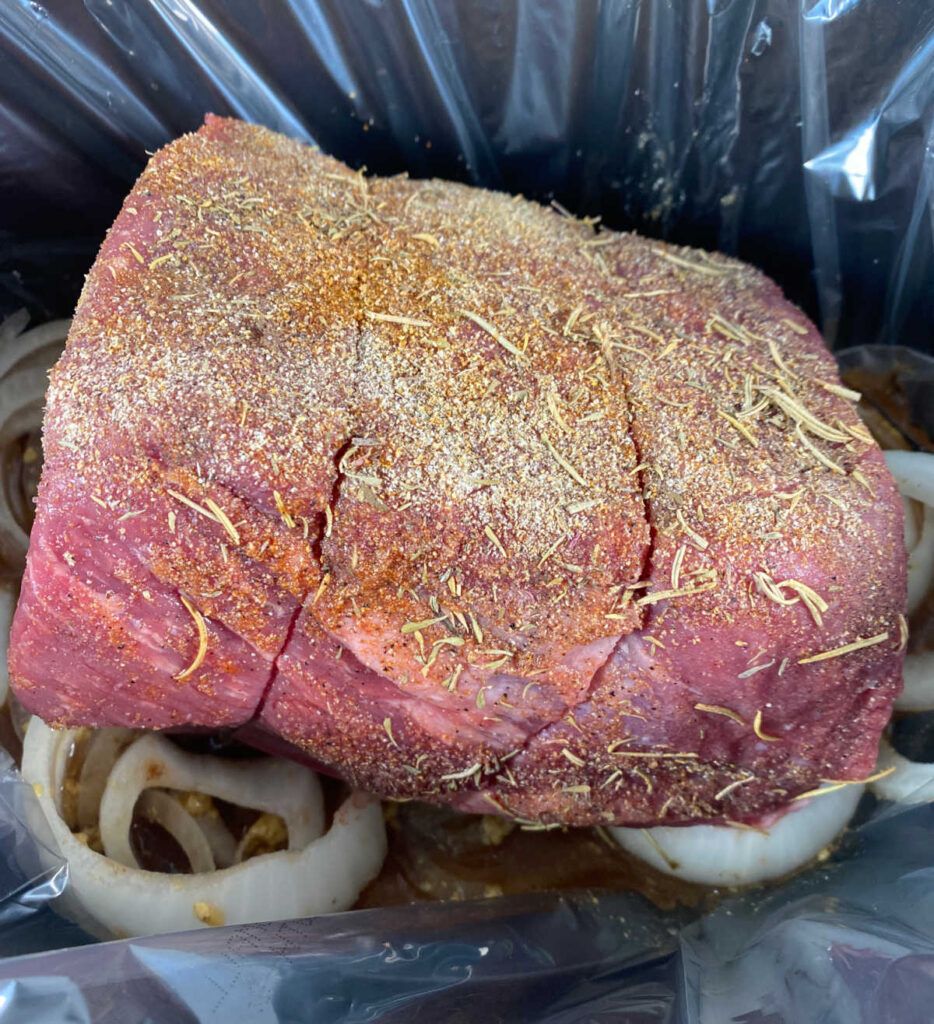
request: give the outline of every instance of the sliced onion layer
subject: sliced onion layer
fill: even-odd
[[[661,872],[695,883],[721,887],[746,886],[782,877],[810,862],[844,829],[855,809],[865,787],[859,784],[844,786],[810,798],[792,803],[785,814],[764,831],[715,825],[701,825],[644,829],[612,827],[608,830],[622,847]]]
[[[128,867],[91,850],[73,834],[61,816],[60,797],[74,731],[54,731],[34,717],[25,735],[22,777],[34,787],[41,811],[69,867],[69,882],[62,900],[68,912],[101,934],[123,936],[151,934],[222,924],[235,924],[309,916],[350,908],[365,885],[379,873],[386,851],[386,838],[379,802],[363,794],[353,792],[336,812],[329,830],[303,847],[258,856],[233,867],[201,874],[169,875]],[[199,763],[197,785],[179,788],[209,790],[210,769],[203,771]],[[237,803],[253,802],[242,790],[234,794]]]
[[[920,606],[934,581],[934,455],[924,452],[886,451],[885,456],[888,467],[903,497],[920,502],[925,506],[920,532],[913,528],[910,509],[906,509],[906,529],[905,540],[908,551],[908,596],[907,609],[910,614]],[[904,670],[904,689],[893,705],[899,710],[926,710],[934,708],[934,651],[906,655]]]
[[[900,492],[905,495],[926,505],[934,507],[934,455],[926,452],[895,450],[889,450],[884,452],[886,462]]]
[[[150,821],[159,825],[177,841],[186,857],[192,873],[212,872],[215,868],[213,853],[205,835],[195,818],[172,796],[161,790],[150,789],[143,793],[137,802],[136,811]],[[109,857],[132,867],[139,866],[127,841],[127,861],[108,852]]]
[[[926,651],[906,655],[903,667],[904,688],[902,693],[895,702],[894,707],[901,711],[922,711],[934,709],[934,651]]]
[[[925,504],[921,528],[914,546],[908,547],[910,536],[906,536],[906,546],[908,550],[907,614],[912,614],[922,603],[934,578],[934,508]]]
[[[906,549],[909,553],[913,551],[920,539],[925,506],[903,495],[904,515],[904,536]]]
[[[16,367],[50,367],[57,359],[57,351],[45,353],[46,349],[62,350],[71,322],[68,318],[50,321],[24,331],[30,317],[25,309],[10,316],[0,324],[0,379]]]
[[[79,830],[87,830],[97,825],[101,800],[110,772],[120,753],[134,739],[135,731],[125,728],[113,727],[95,730],[89,739],[78,781],[76,820]]]
[[[322,834],[324,823],[323,797],[317,776],[309,769],[289,761],[274,759],[235,761],[214,756],[185,753],[159,734],[147,734],[134,741],[121,755],[111,771],[101,800],[99,817],[101,838],[107,856],[130,867],[139,867],[131,848],[129,834],[134,808],[141,792],[152,787],[197,791],[239,805],[281,816],[288,830],[290,850],[302,849]]]
[[[934,573],[934,455],[925,452],[887,451],[885,455],[887,465],[902,496],[920,502],[924,505],[924,515],[919,532],[914,525],[913,517],[906,515],[905,544],[909,553],[908,566],[908,614],[917,609],[930,587]]]
[[[237,855],[238,851],[238,845],[232,834],[218,815],[205,815],[197,819],[197,823],[203,834],[210,848],[215,868],[225,868],[239,862]]]
[[[62,348],[70,324],[68,320],[53,321],[23,332],[29,316],[22,310],[0,323],[0,467],[0,558],[8,568],[16,568],[21,571],[28,545],[27,522],[22,521],[23,503],[17,491],[21,486],[18,440],[21,436],[41,429],[44,400],[48,384],[47,371],[55,362]]]
[[[10,630],[16,601],[13,587],[0,584],[0,707],[6,701],[9,690],[9,675],[7,663]]]
[[[890,768],[894,770],[870,783],[873,791],[879,798],[896,802],[910,804],[925,803],[934,800],[934,763],[913,762],[896,751],[884,737],[880,744],[877,772],[883,772]]]

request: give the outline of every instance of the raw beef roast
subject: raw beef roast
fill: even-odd
[[[129,196],[86,281],[64,356],[52,376],[45,427],[46,462],[10,658],[14,689],[26,707],[55,725],[239,728],[257,743],[279,735],[325,769],[386,797],[426,799],[538,823],[752,821],[824,779],[858,779],[872,770],[879,735],[899,688],[906,575],[900,499],[814,327],[759,273],[736,260],[606,231],[524,200],[451,183],[369,178],[261,127],[210,117],[205,127],[158,152]]]

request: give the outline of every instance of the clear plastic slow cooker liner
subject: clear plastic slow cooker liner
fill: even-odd
[[[26,304],[37,319],[69,314],[104,233],[150,151],[201,122],[206,111],[251,119],[309,142],[369,171],[455,178],[557,202],[609,225],[738,255],[763,268],[816,320],[843,363],[899,369],[899,381],[921,426],[934,420],[934,365],[910,352],[848,346],[868,344],[934,351],[934,6],[924,0],[880,4],[865,0],[531,0],[328,0],[8,0],[0,5],[0,316]],[[34,798],[9,761],[0,761],[0,957],[0,1021],[456,1021],[823,1022],[929,1022],[934,1004],[934,808],[863,804],[860,820],[831,860],[784,885],[726,899],[713,913],[663,912],[631,893],[566,893],[360,911],[303,921],[218,929],[100,944],[54,913],[55,899],[67,885],[67,869],[36,822]]]

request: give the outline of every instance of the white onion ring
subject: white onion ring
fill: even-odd
[[[178,843],[185,855],[193,873],[209,872],[215,869],[213,854],[205,836],[194,817],[173,797],[161,790],[149,789],[142,793],[136,805],[136,812],[165,829]],[[140,867],[128,839],[126,846],[127,859],[116,857],[108,851],[109,856],[130,867]]]
[[[21,308],[8,316],[7,318],[0,322],[0,345],[4,346],[8,345],[19,335],[23,332],[29,321],[29,313],[27,309]]]
[[[922,711],[934,709],[934,651],[926,651],[906,655],[903,667],[904,690],[894,703],[895,709],[902,711]]]
[[[884,455],[888,468],[894,479],[900,492],[928,506],[934,506],[934,455],[926,452],[897,450],[885,450]]]
[[[920,538],[925,506],[903,495],[904,517],[904,534],[906,551],[910,554],[916,546]],[[922,524],[918,522],[920,517]]]
[[[895,450],[884,452],[888,467],[902,495],[924,504],[924,517],[920,535],[913,547],[909,549],[908,606],[909,613],[917,609],[929,590],[934,576],[934,455],[926,452],[911,452]],[[904,666],[904,689],[893,705],[898,710],[926,710],[934,708],[934,651],[906,655]],[[906,548],[911,540],[910,531],[906,529]]]
[[[150,787],[190,790],[282,817],[288,830],[290,850],[302,849],[322,834],[324,826],[323,796],[317,776],[309,769],[293,762],[275,759],[236,761],[215,756],[185,753],[159,734],[151,733],[140,737],[120,755],[109,776],[100,804],[99,823],[102,843],[107,856],[132,868],[138,865],[129,845],[129,834],[134,808],[141,792]]]
[[[920,502],[926,507],[920,537],[912,544],[911,530],[906,530],[905,544],[909,554],[908,609],[909,614],[917,608],[929,589],[934,571],[934,455],[926,452],[892,450],[884,452],[887,465],[902,495]]]
[[[0,707],[6,701],[9,690],[8,652],[11,624],[16,601],[13,587],[0,585]]]
[[[64,909],[102,934],[124,936],[153,934],[206,926],[210,923],[236,924],[301,917],[348,909],[368,882],[378,874],[387,849],[380,803],[364,794],[352,793],[336,812],[330,829],[303,849],[263,854],[231,868],[199,875],[170,875],[128,868],[94,852],[76,838],[62,819],[57,798],[61,791],[69,747],[75,735],[74,731],[53,731],[37,718],[32,719],[25,740],[22,773],[37,794],[39,809],[69,866],[69,883],[60,901]]]
[[[871,783],[873,792],[880,798],[900,803],[911,804],[925,803],[934,800],[934,763],[913,762],[897,752],[884,737],[880,743],[880,747],[877,771],[883,771],[892,767],[896,770]]]
[[[195,817],[195,821],[203,834],[210,848],[216,868],[226,868],[237,862],[237,844],[233,836],[218,814],[214,814]]]
[[[133,730],[118,727],[95,729],[89,740],[78,781],[76,822],[79,830],[86,830],[97,825],[101,800],[109,774],[120,753],[132,740],[135,735]]]
[[[71,324],[70,319],[62,319],[46,322],[27,331],[22,331],[29,319],[28,312],[23,309],[9,316],[0,326],[0,377],[6,376],[11,370],[43,349],[54,345],[60,349],[64,343]],[[55,361],[56,356],[42,360],[46,368],[50,367]]]
[[[8,503],[4,501],[0,503],[0,560],[8,564],[21,567],[24,562],[28,548],[28,536],[18,522],[13,517]]]
[[[48,385],[48,380],[45,370],[34,369],[15,372],[0,382],[0,447],[7,446],[22,434],[41,426],[45,393]],[[8,494],[9,490],[8,481],[4,481],[4,499],[0,504],[0,557],[9,564],[15,565],[24,561],[28,545],[28,535],[14,516]]]
[[[38,368],[14,371],[0,381],[0,442],[7,443],[23,434],[41,427],[45,397],[48,386],[48,376],[46,368]]]
[[[23,434],[41,429],[45,395],[48,384],[47,372],[59,355],[70,325],[70,320],[52,321],[21,333],[28,322],[28,312],[21,310],[6,319],[0,326],[0,448],[4,448]],[[28,544],[28,536],[15,514],[18,503],[13,496],[16,485],[9,477],[9,471],[4,471],[0,483],[3,499],[0,503],[0,558],[12,566],[24,562]]]
[[[934,508],[925,505],[921,529],[916,544],[908,550],[908,559],[907,614],[912,614],[920,606],[927,594],[934,576]],[[909,539],[906,535],[906,547]]]
[[[22,478],[24,466],[21,461],[21,455],[12,451],[6,451],[0,446],[0,490],[2,490],[2,499],[8,505],[11,516],[16,523],[25,529],[30,520],[32,512],[30,499],[25,492]]]
[[[622,847],[663,873],[691,882],[714,886],[746,886],[785,876],[811,861],[841,832],[851,818],[865,787],[856,783],[792,804],[785,814],[764,832],[717,825],[701,825],[644,829],[613,827],[607,829]]]

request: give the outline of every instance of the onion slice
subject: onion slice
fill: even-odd
[[[253,809],[280,815],[287,825],[290,850],[301,849],[322,834],[324,823],[323,797],[317,776],[309,769],[290,761],[271,759],[236,761],[209,755],[195,755],[180,750],[163,736],[151,733],[140,737],[121,754],[110,774],[101,800],[99,820],[101,840],[107,856],[127,866],[138,867],[129,843],[129,831],[136,802],[143,790],[154,787],[196,791]]]
[[[23,332],[29,321],[30,317],[28,309],[22,308],[7,316],[4,320],[0,321],[0,345],[5,347],[10,344],[19,335]]]
[[[176,840],[187,858],[192,872],[197,873],[212,871],[216,868],[212,852],[205,836],[194,817],[186,811],[176,799],[163,791],[151,789],[141,794],[135,810],[149,820],[161,826]],[[129,860],[117,859],[131,867],[139,866],[128,842]]]
[[[914,550],[920,538],[921,532],[921,525],[919,519],[923,520],[924,506],[914,500],[903,495],[904,515],[904,529],[905,547],[909,554]]]
[[[911,529],[906,527],[906,546],[909,550],[908,565],[908,596],[907,609],[909,614],[917,609],[927,594],[934,579],[934,455],[926,452],[896,451],[885,451],[886,462],[902,496],[921,502],[924,506],[924,514],[919,536],[913,538]],[[906,655],[904,666],[904,689],[893,705],[898,710],[926,710],[934,708],[934,651]]]
[[[58,350],[64,345],[71,323],[70,319],[61,319],[46,322],[27,331],[22,330],[28,322],[28,311],[21,310],[8,317],[0,326],[0,377],[4,377],[15,367],[28,360],[30,364],[35,364],[37,352],[54,345]],[[41,360],[48,369],[56,360],[58,351]]]
[[[902,693],[896,700],[894,706],[897,711],[922,711],[934,709],[934,651],[923,651],[923,652],[907,654],[904,661],[903,670],[904,688]]]
[[[901,493],[934,508],[934,455],[926,452],[895,450],[888,450],[883,453],[888,467]]]
[[[928,592],[934,575],[934,508],[925,504],[921,530],[917,542],[908,552],[907,614],[912,614],[920,606]],[[909,540],[906,535],[906,547]]]
[[[934,800],[934,763],[913,762],[896,751],[884,737],[880,743],[880,748],[877,768],[879,772],[894,768],[892,772],[871,782],[872,790],[879,798],[900,803],[912,804],[925,803]]]
[[[0,381],[0,448],[5,448],[23,434],[41,427],[43,412],[43,404],[48,381],[47,372],[42,369],[16,371]],[[12,482],[3,480],[3,499],[0,503],[0,558],[10,566],[23,565],[28,547],[28,534],[14,516],[9,495]]]
[[[21,572],[28,545],[28,538],[23,519],[24,503],[18,489],[21,485],[16,468],[20,456],[11,454],[10,448],[21,436],[41,429],[44,402],[48,381],[47,372],[59,356],[70,325],[68,320],[53,321],[23,332],[28,320],[28,312],[21,310],[0,323],[0,465],[0,559],[9,567],[18,567]]]
[[[226,868],[237,862],[237,851],[238,845],[232,834],[218,814],[211,814],[196,817],[194,819],[204,836],[210,848],[216,868]]]
[[[7,661],[11,624],[16,601],[12,587],[0,585],[0,707],[6,701],[9,690],[9,675]]]
[[[101,800],[109,774],[120,753],[136,735],[133,730],[117,727],[96,729],[89,740],[78,781],[76,823],[79,829],[84,831],[97,825]]]
[[[934,571],[934,455],[926,452],[893,450],[884,452],[887,465],[902,496],[917,500],[925,505],[925,513],[920,535],[914,543],[910,530],[906,530],[906,546],[909,550],[908,608],[909,614],[918,607],[929,589]]]
[[[70,746],[76,734],[72,730],[53,731],[37,718],[32,719],[27,732],[21,774],[33,787],[38,804],[61,854],[69,862],[69,883],[60,900],[64,909],[101,935],[127,936],[153,934],[219,924],[235,924],[300,917],[348,909],[368,882],[379,873],[386,851],[386,837],[379,802],[364,794],[352,793],[335,813],[330,830],[304,847],[260,855],[233,867],[203,874],[171,875],[129,868],[97,853],[80,842],[63,820],[55,797],[61,790]],[[237,802],[252,802],[243,791],[235,795]]]
[[[44,367],[26,370],[18,370],[0,381],[0,442],[5,444],[19,436],[42,426],[43,409],[48,382],[48,372]]]
[[[858,783],[792,803],[780,818],[763,831],[715,825],[701,825],[644,829],[613,827],[607,829],[622,847],[662,872],[690,882],[714,886],[744,886],[782,877],[811,861],[842,831],[853,814],[865,787]]]

